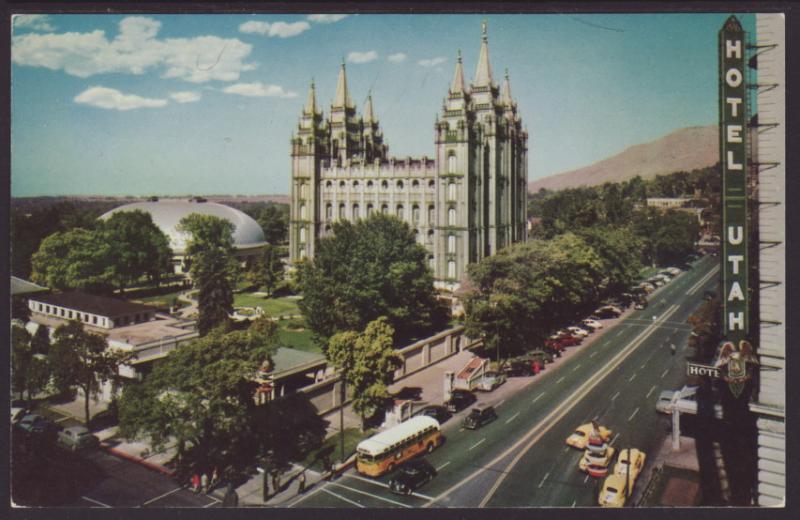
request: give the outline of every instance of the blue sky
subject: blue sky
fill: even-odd
[[[327,110],[334,95],[339,64],[344,57],[352,96],[360,111],[370,90],[392,156],[433,156],[433,124],[451,80],[458,48],[462,53],[468,83],[473,77],[481,39],[481,20],[487,20],[491,63],[496,83],[509,70],[512,92],[529,132],[529,180],[584,166],[682,127],[717,123],[717,33],[729,14],[568,15],[352,15],[344,17],[297,15],[73,15],[23,16],[14,20],[12,48],[12,196],[88,194],[119,195],[238,194],[250,195],[289,193],[289,143],[313,76],[317,86],[318,102]],[[739,15],[747,31],[754,31],[755,16]]]

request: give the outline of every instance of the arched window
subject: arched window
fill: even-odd
[[[428,244],[432,244],[434,239],[434,229],[433,231],[432,229],[428,231],[426,240]]]
[[[420,211],[419,206],[415,204],[415,205],[412,206],[412,221],[415,225],[419,223],[420,215]]]
[[[387,204],[383,204],[381,207],[381,214],[386,215],[388,215],[388,206]]]
[[[451,152],[448,157],[448,161],[447,172],[448,174],[452,174],[456,173],[456,158],[455,154]]]
[[[331,226],[326,224],[324,228],[324,232],[327,234],[331,232]]]
[[[358,180],[354,180],[356,181],[353,181],[353,187],[354,189],[358,189],[360,185],[359,181]]]
[[[429,267],[431,271],[434,271],[435,269],[435,260],[433,255],[429,255],[428,260]]]
[[[327,205],[326,203],[326,220],[330,221],[331,220],[333,219],[333,209],[332,204],[328,203]]]
[[[428,183],[428,189],[432,191],[435,189],[435,182],[432,178]]]
[[[397,205],[396,211],[396,215],[399,219],[403,220],[404,218],[404,207],[401,203],[400,205]]]
[[[306,258],[306,251],[305,249],[301,249],[300,252],[300,258],[302,259]]]
[[[346,182],[342,180],[342,181],[339,182],[339,185],[340,189],[344,189],[346,186]]]
[[[447,273],[447,277],[450,279],[455,279],[456,275],[456,262],[451,260],[452,261],[448,261]]]
[[[455,253],[456,251],[456,236],[454,235],[449,235],[448,237],[447,252],[450,253]]]
[[[370,181],[367,181],[367,189],[372,189],[374,184],[372,180],[368,180]]]
[[[387,190],[388,188],[388,183],[385,179],[381,184],[381,188],[384,190]]]
[[[435,221],[435,208],[433,205],[429,205],[428,208],[428,225],[433,225]]]
[[[305,204],[301,204],[299,209],[300,213],[300,219],[306,219],[307,217],[306,206]]]
[[[359,204],[353,204],[352,209],[352,216],[354,221],[359,219],[360,217],[360,209]]]
[[[367,205],[366,216],[369,217],[372,215],[374,209],[373,204],[372,205],[371,203]]]
[[[345,219],[346,217],[346,205],[342,202],[339,206],[339,211],[338,215],[339,219]]]
[[[307,186],[305,183],[301,183],[300,186],[300,198],[305,199],[307,198]]]
[[[455,226],[456,224],[456,209],[454,208],[449,208],[448,211],[448,226]]]
[[[417,180],[413,180],[412,183],[412,189],[417,190],[419,187],[419,181]]]
[[[452,181],[448,183],[448,200],[451,201],[455,201],[456,199],[457,191],[457,187],[456,182]]]
[[[404,187],[404,184],[402,180],[398,180],[396,183],[396,186],[398,191],[402,191]]]
[[[300,228],[299,236],[299,240],[301,244],[304,244],[306,241],[306,230],[303,226],[302,228]]]
[[[326,183],[326,188],[331,189],[333,186],[332,181],[328,180]]]
[[[414,234],[415,242],[420,243],[421,243],[422,239],[422,237],[419,231],[419,229],[414,229]]]

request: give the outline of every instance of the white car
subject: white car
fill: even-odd
[[[13,406],[10,408],[11,416],[11,423],[14,424],[18,422],[27,414],[27,410],[23,407]]]
[[[603,328],[603,325],[598,321],[591,319],[585,319],[581,322],[585,325],[595,330]]]
[[[576,326],[571,326],[566,329],[571,332],[574,336],[575,335],[582,337],[586,337],[590,334],[589,333],[588,331],[580,327]]]

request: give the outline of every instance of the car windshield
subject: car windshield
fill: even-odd
[[[580,430],[577,430],[572,434],[581,437],[587,436],[585,432]]]
[[[607,490],[610,493],[616,493],[619,491],[616,488],[612,487],[608,487]]]

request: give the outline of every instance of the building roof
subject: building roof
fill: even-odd
[[[188,200],[167,199],[155,201],[137,202],[120,206],[104,214],[99,218],[106,219],[117,212],[140,210],[150,214],[154,222],[169,239],[172,251],[176,254],[181,254],[185,252],[187,241],[189,237],[187,233],[178,231],[177,227],[181,219],[191,214],[196,213],[218,217],[227,220],[235,225],[233,235],[234,247],[238,249],[246,249],[265,245],[266,243],[262,228],[256,221],[243,212],[236,209],[219,203]]]
[[[10,291],[12,296],[15,296],[29,294],[43,292],[48,290],[48,288],[40,286],[34,283],[17,277],[11,276]]]
[[[278,374],[309,363],[324,361],[325,357],[321,354],[303,351],[290,348],[280,347],[272,357],[274,368],[271,374]]]
[[[134,303],[119,299],[92,295],[79,292],[65,292],[50,294],[38,294],[30,298],[31,301],[63,307],[78,311],[112,318],[125,315],[129,315],[144,312],[155,312],[155,308],[146,305]]]

